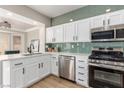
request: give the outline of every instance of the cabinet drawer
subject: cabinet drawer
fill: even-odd
[[[22,59],[18,59],[20,60],[13,60],[11,63],[12,68],[17,68],[23,66],[24,64]]]
[[[77,84],[87,87],[88,87],[88,82],[85,80],[79,79],[75,82],[77,82]]]
[[[86,80],[88,78],[88,74],[83,72],[77,72],[76,77],[78,79]]]
[[[86,74],[82,75],[83,74],[77,74],[76,81],[78,84],[82,85],[87,87],[88,85],[88,76]]]
[[[85,61],[81,60],[77,60],[76,63],[76,65],[80,66],[84,66],[89,64]]]
[[[88,71],[88,66],[81,66],[77,65],[76,68],[77,71]]]

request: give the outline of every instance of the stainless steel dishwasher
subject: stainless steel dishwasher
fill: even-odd
[[[75,57],[74,56],[70,56],[60,55],[59,58],[59,76],[66,79],[73,81],[75,81]]]

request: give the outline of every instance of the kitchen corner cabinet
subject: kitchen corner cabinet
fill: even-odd
[[[2,62],[3,66],[3,85],[2,83],[3,87],[10,87],[14,88],[27,87],[31,85],[41,79],[50,74],[50,57],[52,56],[48,55],[42,55],[38,56],[34,56],[26,58],[17,59],[5,61]]]
[[[52,55],[51,58],[51,74],[56,75],[54,76],[59,76],[59,68],[58,63],[59,65],[58,59],[58,55]]]
[[[63,25],[61,25],[52,27],[46,29],[46,43],[59,43],[63,42]]]

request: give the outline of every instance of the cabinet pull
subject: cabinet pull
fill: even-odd
[[[84,69],[86,67],[77,66],[80,68]]]
[[[85,80],[79,79],[77,80],[83,81]]]
[[[57,57],[53,57],[51,58],[55,58]]]
[[[23,74],[25,74],[25,69],[23,67]]]
[[[78,72],[78,74],[84,75],[84,73]]]
[[[78,36],[76,36],[76,40],[78,40]]]
[[[73,36],[73,41],[75,41],[75,36]]]
[[[18,63],[16,64],[14,65],[16,66],[24,64],[22,63]]]
[[[103,20],[103,26],[105,26],[105,20]]]
[[[38,64],[38,68],[40,69],[40,64]]]
[[[42,69],[43,67],[43,63],[41,63]]]
[[[108,19],[108,26],[110,23],[110,19]]]
[[[58,66],[58,62],[56,62],[56,66]]]
[[[84,62],[86,61],[80,60],[77,61],[80,62]]]

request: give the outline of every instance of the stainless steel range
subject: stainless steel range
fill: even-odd
[[[119,87],[124,87],[124,61],[123,48],[95,48],[92,50],[92,54],[89,57],[89,85],[92,87],[116,87],[114,88]]]

